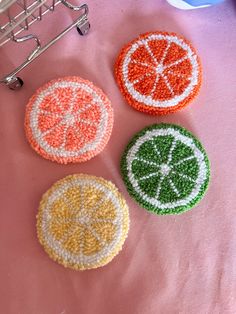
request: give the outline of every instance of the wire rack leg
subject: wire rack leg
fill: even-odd
[[[46,50],[60,39],[73,28],[76,27],[80,35],[86,35],[90,28],[90,24],[88,20],[88,5],[84,4],[80,6],[75,6],[65,0],[61,0],[62,4],[68,8],[74,11],[84,12],[66,28],[60,33],[45,45],[41,47],[40,41],[37,36],[31,34],[26,36],[20,37],[16,37],[14,34],[12,39],[17,43],[24,42],[30,40],[35,40],[36,45],[34,49],[23,63],[19,66],[13,71],[1,79],[0,83],[7,85],[11,89],[16,90],[21,88],[23,84],[23,80],[16,75],[31,63],[35,59],[41,55]],[[27,21],[25,19],[25,23],[26,29],[28,26]],[[23,0],[25,5],[27,0]],[[55,2],[54,0],[53,10],[54,10]],[[41,12],[39,18],[40,20]],[[27,20],[27,15],[26,18]]]

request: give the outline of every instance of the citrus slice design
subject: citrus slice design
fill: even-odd
[[[174,112],[190,103],[198,93],[200,88],[202,78],[200,60],[191,44],[185,39],[177,34],[164,32],[153,32],[141,35],[123,48],[118,57],[115,67],[115,73],[118,84],[122,93],[130,105],[140,111],[152,114],[165,114]]]
[[[43,157],[59,163],[82,162],[90,159],[102,151],[106,145],[110,137],[113,125],[113,111],[110,102],[105,94],[97,87],[90,82],[78,77],[66,77],[51,81],[40,88],[36,92],[31,98],[26,107],[25,126],[26,135],[33,149]]]
[[[128,208],[124,199],[115,186],[110,182],[98,177],[82,174],[77,175],[70,175],[57,182],[44,194],[40,203],[39,210],[37,217],[37,231],[39,240],[42,245],[51,258],[66,267],[81,270],[96,268],[104,265],[111,261],[120,251],[128,233],[129,225],[129,215]]]
[[[178,214],[194,207],[203,197],[208,187],[210,175],[210,166],[208,158],[204,149],[199,141],[189,132],[185,129],[179,126],[170,124],[157,124],[145,128],[134,137],[129,144],[121,160],[121,169],[129,194],[143,207],[158,214]]]

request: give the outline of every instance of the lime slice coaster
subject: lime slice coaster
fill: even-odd
[[[124,152],[121,162],[121,169],[123,177],[129,193],[140,205],[148,210],[162,215],[167,214],[178,214],[188,210],[195,206],[203,197],[208,187],[210,176],[210,164],[208,158],[204,149],[200,142],[188,131],[180,126],[169,124],[155,124],[144,129],[135,135]]]
[[[26,106],[25,125],[25,130],[27,138],[32,148],[43,157],[52,161],[65,164],[70,163],[83,162],[88,160],[100,153],[105,147],[110,137],[113,125],[113,110],[110,101],[100,88],[96,87],[93,83],[79,77],[71,76],[52,80],[37,90],[31,98]]]
[[[39,240],[45,250],[52,259],[65,266],[73,269],[80,270],[95,268],[105,265],[111,261],[121,250],[127,236],[129,228],[129,212],[125,200],[113,183],[98,177],[82,174],[77,175],[70,175],[57,182],[44,194],[40,203],[37,219],[37,232]]]

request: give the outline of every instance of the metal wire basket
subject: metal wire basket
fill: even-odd
[[[16,44],[25,42],[34,41],[35,44],[33,49],[24,61],[15,69],[10,73],[0,78],[0,83],[7,85],[11,89],[16,90],[21,88],[23,84],[23,80],[16,75],[27,66],[35,59],[73,28],[77,26],[78,33],[83,36],[87,34],[90,28],[90,24],[88,20],[88,6],[84,4],[76,6],[65,0],[0,0],[0,56],[1,54],[1,48],[9,42],[13,42]],[[78,17],[58,35],[50,40],[42,47],[39,37],[34,34],[30,33],[30,27],[33,23],[42,21],[44,15],[50,12],[54,12],[55,8],[60,4],[67,8],[78,12]],[[22,36],[22,32],[25,34]]]

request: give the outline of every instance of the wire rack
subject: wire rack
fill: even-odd
[[[33,40],[34,45],[33,49],[23,62],[15,69],[10,73],[2,77],[0,75],[0,83],[6,85],[11,89],[16,90],[21,88],[23,84],[23,81],[17,74],[26,67],[63,36],[73,28],[76,27],[80,35],[86,35],[90,28],[90,24],[88,20],[88,6],[84,4],[78,6],[74,5],[66,0],[0,0],[0,61],[1,59],[1,47],[5,46],[9,42],[13,42],[18,49],[17,44],[22,43],[26,44]],[[50,12],[54,12],[57,6],[61,5],[66,8],[78,12],[78,17],[69,25],[55,37],[49,40],[46,44],[42,46],[39,37],[31,33],[30,30],[31,25],[36,22],[41,22],[46,14]]]

